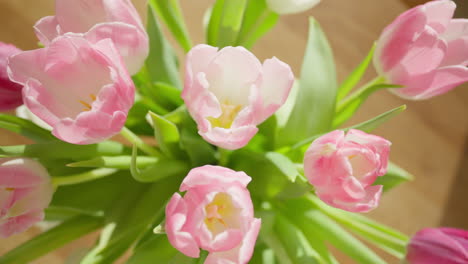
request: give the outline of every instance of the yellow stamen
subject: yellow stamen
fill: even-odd
[[[8,187],[4,189],[7,191],[13,191],[16,189],[14,188]]]
[[[79,104],[80,103],[84,106],[86,107],[82,110],[85,111],[90,111],[92,109],[92,105],[91,107],[92,102],[94,102],[96,99],[96,95],[92,94],[89,95],[92,101],[91,100],[91,104],[90,103],[88,103],[82,100],[79,100]]]
[[[206,118],[211,122],[211,123],[213,127],[230,128],[233,122],[237,115],[241,110],[242,109],[242,105],[233,105],[228,100],[221,104],[221,106],[222,114],[218,117],[217,118],[211,117]]]

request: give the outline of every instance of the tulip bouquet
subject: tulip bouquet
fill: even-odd
[[[300,75],[294,75],[288,64],[275,57],[261,62],[248,50],[275,25],[280,15],[301,12],[317,4],[319,0],[217,0],[205,14],[206,44],[191,45],[178,0],[149,0],[146,28],[129,0],[56,0],[56,14],[37,21],[34,30],[42,46],[35,50],[22,51],[10,45],[0,44],[0,110],[17,108],[16,115],[0,114],[0,127],[20,134],[32,140],[34,144],[0,147],[0,236],[7,237],[23,231],[41,220],[53,223],[51,228],[0,257],[0,263],[26,263],[98,229],[101,237],[78,261],[85,264],[112,263],[125,255],[128,264],[167,263],[245,264],[250,263],[331,264],[338,263],[328,247],[333,246],[361,264],[387,263],[359,239],[365,240],[396,257],[414,264],[442,263],[450,252],[456,252],[457,263],[468,263],[466,232],[454,229],[426,230],[411,240],[405,235],[359,214],[376,209],[384,192],[411,178],[410,174],[389,160],[391,142],[370,132],[405,109],[401,106],[349,127],[342,126],[374,91],[385,89],[405,98],[416,100],[426,99],[444,93],[468,80],[468,19],[452,19],[456,4],[448,0],[433,1],[406,11],[386,28],[361,64],[341,84],[337,83],[332,51],[318,23],[310,18],[308,42]],[[372,61],[379,76],[358,88]],[[176,47],[185,52],[182,79]],[[173,48],[163,33],[164,26],[178,46]]]

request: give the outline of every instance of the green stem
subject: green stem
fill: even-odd
[[[354,92],[339,102],[337,106],[336,112],[340,112],[349,102],[351,102],[364,93],[370,88],[378,84],[380,84],[384,83],[385,79],[384,77],[378,76],[370,81]]]
[[[66,185],[78,184],[81,183],[94,180],[108,176],[118,171],[118,169],[108,168],[101,168],[93,170],[87,172],[68,176],[64,176],[52,177],[52,182],[55,187]]]
[[[208,255],[208,251],[203,250],[200,252],[200,256],[197,262],[197,264],[203,264],[205,261]]]
[[[125,127],[123,127],[121,131],[121,135],[131,143],[144,152],[149,155],[153,156],[160,157],[161,155],[158,151],[149,145],[145,143],[142,139],[135,134],[129,129]]]

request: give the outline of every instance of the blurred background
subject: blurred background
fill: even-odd
[[[378,92],[369,99],[348,124],[358,123],[402,104],[407,104],[408,110],[374,132],[392,141],[391,159],[414,175],[415,181],[404,184],[392,190],[383,196],[379,207],[368,215],[409,235],[424,227],[449,226],[468,229],[468,207],[466,191],[468,184],[468,85],[465,84],[451,92],[427,101],[415,102],[403,100],[385,91]],[[399,14],[410,7],[425,2],[424,0],[322,0],[321,4],[305,13],[281,17],[277,27],[257,43],[253,51],[261,60],[275,56],[290,64],[297,76],[299,74],[307,38],[307,18],[312,15],[320,22],[333,47],[339,80],[343,80],[364,57],[384,27],[388,24]],[[37,48],[37,42],[32,27],[39,18],[54,14],[54,0],[0,0],[0,41],[13,44],[24,50]],[[181,0],[190,34],[195,44],[204,42],[202,19],[204,12],[215,0]],[[67,257],[85,251],[94,241],[95,233],[44,257],[35,262],[39,264],[72,263],[66,261]],[[26,232],[7,239],[0,239],[0,255],[40,232],[40,227],[34,227]],[[0,129],[0,145],[13,145],[29,142],[25,139]],[[458,0],[457,17],[468,18],[468,0]],[[145,14],[145,0],[133,0],[141,14]],[[340,263],[355,263],[344,256],[339,256]],[[391,263],[400,263],[379,251],[377,252],[382,255]],[[375,74],[372,68],[367,78],[372,78]]]

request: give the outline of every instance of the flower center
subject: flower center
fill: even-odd
[[[233,204],[231,198],[228,194],[224,193],[219,193],[218,192],[211,203],[205,206],[206,216],[204,221],[208,229],[215,235],[219,233],[228,228],[237,228],[238,226],[237,221],[235,221],[235,216],[238,215],[238,210]]]
[[[5,190],[8,191],[13,191],[16,189],[11,187],[6,187]]]
[[[218,118],[210,117],[207,118],[210,122],[213,127],[230,128],[235,118],[242,108],[242,105],[236,105],[232,104],[228,101],[226,101],[221,104],[221,107],[222,113]]]
[[[79,100],[78,102],[82,104],[85,108],[84,107],[83,111],[90,111],[92,108],[92,104],[96,99],[96,95],[92,94],[90,94],[91,101],[92,102],[88,103],[87,102],[83,100]]]

